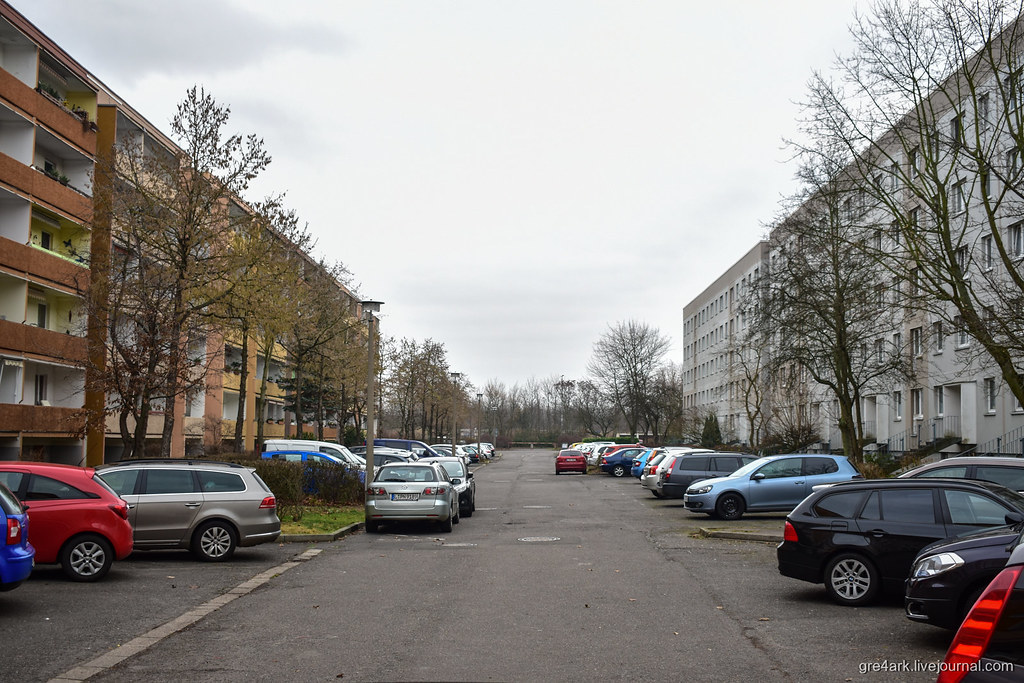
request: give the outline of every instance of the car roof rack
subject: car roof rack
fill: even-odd
[[[224,466],[238,468],[246,468],[246,466],[238,463],[200,459],[168,458],[139,458],[137,459],[128,459],[104,464],[108,466],[123,466],[146,463],[169,464],[176,464],[199,465],[204,464]]]

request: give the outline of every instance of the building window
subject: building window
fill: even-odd
[[[920,271],[917,267],[910,270],[909,295],[913,297],[919,295],[920,279]]]
[[[967,277],[968,259],[968,251],[966,247],[961,247],[956,250],[955,256],[956,262],[962,276]]]
[[[875,353],[876,361],[878,365],[882,365],[884,362],[884,342],[881,338],[875,341]]]
[[[932,331],[933,353],[940,354],[943,352],[944,342],[944,336],[943,325],[941,321],[938,321],[932,324]]]
[[[909,152],[908,167],[908,173],[911,181],[915,180],[919,177],[920,169],[920,152],[918,148],[915,148]]]
[[[969,346],[970,340],[968,331],[962,317],[958,316],[954,320],[957,339],[957,346],[962,348]]]
[[[1019,151],[1016,147],[1006,151],[1006,166],[1007,178],[1012,181],[1012,180],[1019,170]]]
[[[977,125],[983,130],[988,128],[989,114],[989,105],[990,99],[988,93],[979,94],[977,101]]]
[[[1014,257],[1021,257],[1024,253],[1024,243],[1022,243],[1022,225],[1019,223],[1010,227],[1008,233],[1008,252]]]
[[[950,198],[950,210],[952,214],[958,214],[964,211],[966,207],[966,199],[964,182],[960,181],[953,186]]]
[[[935,415],[940,418],[944,413],[944,392],[943,387],[939,386],[934,388],[934,397]]]
[[[995,378],[984,378],[984,388],[986,412],[992,414],[996,413],[996,383]]]
[[[919,357],[922,355],[922,328],[918,327],[910,330],[911,338],[911,352],[912,356]]]
[[[894,244],[895,245],[899,245],[901,241],[901,233],[900,224],[898,220],[894,220],[890,225],[891,238]]]
[[[918,388],[911,390],[912,411],[915,418],[920,420],[923,416],[923,389]]]
[[[39,406],[44,405],[49,405],[47,398],[47,375],[35,375],[34,400],[35,405]]]
[[[52,234],[46,231],[41,231],[40,236],[40,248],[47,250],[52,250]]]
[[[991,235],[986,235],[981,238],[981,258],[983,266],[986,271],[992,269],[993,265],[993,240]]]
[[[898,421],[902,419],[902,391],[893,391],[893,399],[894,419]]]
[[[47,329],[47,317],[48,309],[46,303],[37,303],[37,319],[36,324],[38,328]]]
[[[958,147],[961,142],[961,137],[962,129],[960,116],[954,116],[949,123],[949,134],[951,146]]]
[[[911,209],[908,216],[908,221],[911,228],[916,229],[919,225],[920,209],[916,207]]]

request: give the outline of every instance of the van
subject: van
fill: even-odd
[[[422,441],[404,439],[376,438],[373,445],[403,450],[412,451],[418,458],[433,457],[441,457],[443,454],[436,451]]]
[[[263,443],[263,452],[272,451],[300,451],[325,453],[339,458],[354,467],[365,469],[365,461],[352,453],[342,444],[312,440],[294,439],[269,439]]]

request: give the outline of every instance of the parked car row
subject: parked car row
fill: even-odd
[[[648,449],[635,458],[633,474],[657,497],[682,496],[687,510],[727,520],[739,519],[746,512],[788,511],[776,557],[781,575],[824,585],[827,594],[840,605],[865,605],[886,591],[903,593],[907,619],[951,629],[959,628],[972,609],[985,609],[977,600],[1010,562],[1024,563],[1024,550],[1020,550],[1024,523],[1024,458],[960,457],[923,465],[892,479],[865,480],[845,457],[825,454],[793,454],[760,458],[736,453],[694,452],[672,454],[668,449]],[[1006,579],[1000,593],[1004,611],[999,622],[1018,646],[1024,639],[1024,583],[1019,570],[1015,580]],[[1024,665],[1024,648],[1018,648],[1013,662],[1018,673]],[[1004,661],[1009,648],[999,645]]]
[[[37,564],[58,563],[70,580],[91,582],[105,577],[115,561],[125,559],[133,550],[187,548],[203,561],[226,561],[239,546],[250,546],[275,540],[281,532],[274,495],[253,469],[236,464],[174,459],[170,460],[131,460],[91,468],[49,463],[0,461],[0,484],[7,488],[0,495],[8,532],[6,551],[0,570],[0,583],[14,587],[19,582],[16,567],[22,568],[30,544]]]

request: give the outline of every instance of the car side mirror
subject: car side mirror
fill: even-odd
[[[472,479],[474,476],[475,475],[471,472],[467,473],[467,479]]]
[[[454,478],[450,481],[452,481],[453,485],[459,485],[462,483],[462,479],[458,478]]]
[[[1017,512],[1007,512],[1005,516],[1005,521],[1007,525],[1017,524],[1024,521],[1024,515]]]
[[[756,481],[760,481],[764,479],[765,479],[765,475],[763,473],[757,472],[759,473],[756,473],[751,476],[751,480]]]

